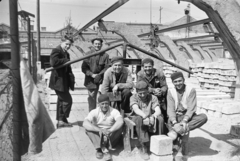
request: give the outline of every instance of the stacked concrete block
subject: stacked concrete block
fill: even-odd
[[[172,161],[173,159],[172,153],[173,153],[172,149],[173,149],[172,139],[165,135],[156,135],[151,137],[150,148],[150,150],[152,153],[150,157],[150,160],[153,161]]]
[[[239,137],[240,135],[240,125],[232,125],[230,131],[230,133],[231,135]]]
[[[165,63],[163,63],[163,70],[166,77],[170,77],[172,73],[176,72],[177,70],[177,68],[172,66],[172,65]],[[170,61],[174,63],[174,60],[172,59],[167,60]]]
[[[217,91],[223,92],[231,96],[232,97],[234,96],[236,80],[236,72],[235,68],[234,63],[232,60],[224,59],[220,59],[216,62],[202,63],[200,63],[194,66],[192,66],[192,71],[194,72],[193,76],[198,78],[199,81],[202,88],[214,90],[219,90]]]

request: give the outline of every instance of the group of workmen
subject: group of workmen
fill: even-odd
[[[171,78],[174,88],[168,89],[165,76],[162,70],[154,68],[154,61],[150,58],[143,59],[141,63],[142,68],[137,74],[137,82],[134,84],[130,70],[124,66],[124,59],[120,56],[116,56],[109,59],[109,55],[104,52],[100,54],[84,60],[82,64],[82,71],[85,75],[84,85],[88,91],[88,97],[89,113],[82,123],[87,135],[93,144],[96,150],[96,157],[99,159],[111,160],[110,150],[114,148],[121,141],[124,123],[124,117],[127,117],[135,123],[135,129],[136,136],[141,146],[140,151],[141,157],[145,160],[150,159],[148,154],[149,148],[150,136],[155,135],[168,135],[174,141],[187,135],[189,135],[189,131],[193,130],[200,127],[207,122],[207,116],[204,114],[196,114],[197,105],[196,90],[189,85],[185,84],[185,80],[182,72],[176,72],[171,75]],[[72,104],[72,98],[69,89],[73,89],[74,82],[72,70],[70,65],[52,71],[50,79],[49,87],[55,90],[58,97],[57,104],[57,128],[71,126],[67,119],[70,113]],[[73,42],[72,38],[68,36],[64,36],[60,45],[51,51],[50,63],[52,67],[56,67],[70,61],[70,57],[67,51],[71,46]],[[91,54],[101,50],[103,42],[102,38],[95,38],[91,40],[93,46],[87,54]],[[119,97],[117,101],[113,101],[115,97]]]

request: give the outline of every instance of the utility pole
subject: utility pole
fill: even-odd
[[[159,8],[160,14],[160,21],[159,21],[161,25],[161,10],[163,9],[160,5],[160,10]]]
[[[21,115],[21,99],[22,97],[21,90],[20,67],[20,55],[19,44],[18,13],[18,1],[14,0],[9,0],[10,21],[10,30],[11,50],[11,71],[12,79],[13,95],[12,102],[13,114],[12,118],[13,118],[12,122],[13,124],[12,128],[13,128],[11,141],[12,139],[12,156],[11,160],[16,161],[20,161],[21,159],[20,149],[21,145],[20,143],[21,133],[21,125],[20,121]]]
[[[36,14],[37,22],[36,20],[37,24],[37,61],[41,61],[41,53],[40,38],[40,4],[39,0],[37,0],[37,5]]]

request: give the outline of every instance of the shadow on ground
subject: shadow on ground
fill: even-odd
[[[202,155],[206,156],[209,155],[209,156],[218,154],[218,151],[211,149],[210,147],[212,143],[212,141],[208,139],[201,137],[193,137],[189,138],[189,156],[198,156]]]

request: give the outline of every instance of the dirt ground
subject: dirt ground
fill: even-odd
[[[36,155],[26,155],[22,157],[23,161],[69,161],[95,161],[99,160],[95,158],[95,150],[91,142],[85,133],[82,123],[84,119],[88,112],[87,105],[85,102],[80,104],[74,104],[71,112],[69,120],[74,126],[70,128],[66,128],[58,129],[43,143],[43,148],[42,152]],[[240,161],[240,137],[230,136],[230,128],[231,122],[228,120],[220,118],[209,117],[209,119],[207,123],[199,129],[190,132],[188,161]],[[138,161],[142,160],[139,155],[137,147],[133,148],[132,152],[129,156],[124,153],[122,145],[119,144],[116,151],[112,151],[113,157],[113,161]],[[55,117],[55,111],[49,111],[49,114],[55,124],[56,124]]]

